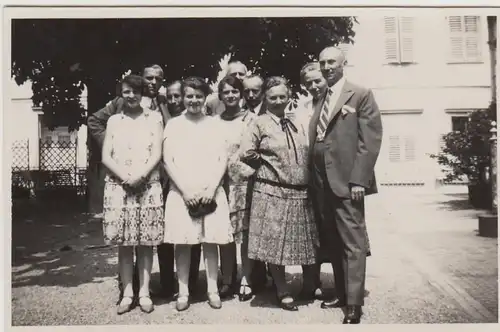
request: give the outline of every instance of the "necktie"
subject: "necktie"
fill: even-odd
[[[152,110],[156,110],[157,108],[156,102],[155,98],[152,98],[151,101],[150,109]]]
[[[291,140],[293,147],[296,161],[297,165],[299,163],[296,145],[292,134],[291,131],[297,133],[298,131],[295,125],[287,118],[283,118],[279,121],[283,131],[285,132],[287,141],[288,148],[290,149],[290,142]]]
[[[327,89],[327,94],[324,101],[320,115],[317,128],[317,136],[318,140],[323,140],[326,129],[328,125],[330,110],[330,104],[333,93],[330,89]]]

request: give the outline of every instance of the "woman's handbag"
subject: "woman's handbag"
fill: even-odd
[[[200,218],[212,213],[216,210],[217,206],[216,200],[212,200],[210,203],[206,204],[199,203],[193,207],[188,207],[188,212],[191,217],[196,218]]]

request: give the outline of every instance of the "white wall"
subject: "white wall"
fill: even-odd
[[[482,49],[480,63],[449,64],[449,30],[446,17],[436,10],[436,13],[428,13],[414,17],[414,55],[415,63],[406,65],[388,65],[384,58],[384,28],[383,15],[371,14],[358,17],[359,25],[355,26],[355,43],[348,51],[348,65],[345,70],[347,78],[353,82],[373,89],[374,95],[383,115],[385,139],[394,132],[408,132],[412,127],[419,126],[416,132],[419,157],[417,166],[408,165],[407,171],[417,172],[427,185],[434,185],[437,178],[443,178],[440,166],[427,155],[439,151],[440,136],[451,130],[451,115],[446,111],[455,110],[464,112],[482,108],[487,108],[491,99],[490,61],[487,40],[487,26],[486,17],[480,17],[480,41]],[[392,174],[385,174],[394,167],[384,158],[383,151],[377,164],[377,173],[390,178]],[[420,118],[402,114],[397,117],[383,114],[395,111],[409,111],[421,110]]]
[[[55,142],[61,133],[67,133],[67,127],[60,127],[52,131],[42,127],[41,122],[42,112],[33,109],[31,83],[27,81],[23,86],[19,86],[11,79],[7,88],[7,94],[10,98],[6,99],[6,123],[10,125],[5,126],[7,141],[9,145],[15,144],[19,147],[20,142],[29,142],[29,169],[36,169],[40,167],[39,148],[39,139],[51,137]],[[71,133],[71,141],[74,142],[78,139],[77,155],[77,167],[86,167],[87,163],[86,143],[87,133],[87,129],[84,124],[79,130]],[[16,152],[11,152],[20,158],[16,160],[26,159],[22,154],[21,149],[16,148]],[[82,103],[86,108],[86,89],[82,95]],[[17,161],[15,165],[20,165]],[[22,166],[28,166],[27,164]]]

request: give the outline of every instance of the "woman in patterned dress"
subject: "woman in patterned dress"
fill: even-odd
[[[164,133],[163,157],[167,172],[171,180],[169,193],[165,205],[165,242],[175,244],[175,257],[179,286],[179,291],[176,307],[179,312],[189,308],[189,291],[188,287],[191,245],[202,243],[207,277],[208,304],[215,309],[222,308],[217,286],[218,266],[218,245],[227,244],[234,241],[231,227],[227,197],[222,184],[227,165],[227,158],[225,138],[218,119],[204,114],[203,109],[206,97],[210,92],[210,88],[203,79],[196,77],[188,77],[182,83],[182,96],[186,111],[167,122]],[[201,204],[206,205],[215,201],[216,205],[214,212],[201,216],[191,216],[190,212]]]
[[[137,258],[140,285],[139,296],[139,303],[141,310],[148,313],[154,310],[149,291],[149,287],[153,258],[153,247],[162,243],[164,233],[162,187],[160,182],[159,165],[161,153],[163,124],[161,114],[142,107],[140,103],[145,85],[143,78],[135,75],[128,75],[121,82],[121,95],[125,101],[123,111],[114,115],[109,118],[102,150],[102,161],[108,170],[105,180],[103,214],[103,230],[105,243],[118,245],[118,252],[120,276],[123,287],[123,296],[118,305],[118,314],[122,314],[131,310],[134,296],[132,283],[133,269],[134,246],[137,246]]]
[[[293,121],[285,116],[285,110],[289,105],[291,92],[285,79],[281,77],[271,77],[266,80],[264,87],[267,112],[255,120],[243,139],[241,160],[256,169],[256,179],[254,185],[250,210],[248,257],[252,259],[267,262],[276,287],[277,296],[281,309],[293,311],[298,310],[294,298],[287,288],[285,277],[285,265],[302,265],[304,272],[304,279],[303,289],[309,292],[314,291],[313,275],[318,241],[318,236],[310,200],[308,196],[308,174],[307,161],[308,155],[307,122],[298,117]]]
[[[225,111],[218,116],[223,127],[223,131],[226,136],[228,156],[228,169],[224,183],[229,202],[230,216],[235,241],[227,245],[220,246],[222,278],[223,284],[220,291],[221,297],[229,297],[234,291],[231,284],[236,262],[236,244],[241,244],[242,275],[239,296],[240,301],[246,301],[252,298],[252,291],[248,283],[251,272],[251,263],[248,257],[248,227],[249,208],[247,200],[248,188],[248,178],[255,172],[252,168],[240,161],[239,149],[244,131],[248,129],[251,123],[257,116],[248,110],[240,108],[240,103],[243,93],[243,83],[237,78],[233,76],[227,76],[220,81],[218,88],[219,98],[225,106]]]

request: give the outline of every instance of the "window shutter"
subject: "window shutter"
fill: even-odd
[[[471,61],[479,61],[481,56],[480,52],[479,37],[479,17],[475,16],[464,16],[465,40],[465,56],[466,60]]]
[[[385,38],[384,42],[385,50],[384,57],[387,63],[394,63],[399,62],[398,46],[399,42],[398,35],[398,30],[397,17],[384,17],[384,38]]]
[[[406,136],[404,142],[405,140],[405,156],[404,160],[408,162],[415,161],[416,157],[415,137],[413,136]]]
[[[401,17],[399,22],[400,42],[400,62],[405,63],[414,63],[414,17]]]
[[[451,62],[476,62],[481,60],[481,50],[479,36],[480,36],[479,25],[479,16],[448,16],[448,22],[450,34],[450,58]]]
[[[392,162],[398,162],[401,160],[401,156],[400,137],[395,135],[393,136],[389,136],[389,161]]]
[[[464,30],[462,24],[462,16],[449,16],[448,21],[450,32],[450,53],[451,61],[459,62],[464,60],[464,35],[463,37]]]

